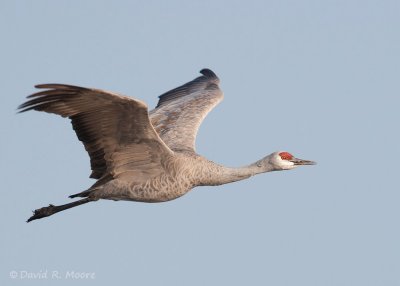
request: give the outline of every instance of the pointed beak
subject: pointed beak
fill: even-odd
[[[291,160],[290,161],[294,163],[295,166],[304,165],[315,165],[316,163],[316,162],[308,160],[298,159],[299,158],[294,158]]]

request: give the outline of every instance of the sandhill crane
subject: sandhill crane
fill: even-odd
[[[101,199],[146,202],[164,202],[178,198],[197,186],[214,186],[242,180],[261,173],[282,170],[289,170],[301,165],[312,165],[316,162],[296,158],[287,152],[281,151],[275,152],[250,165],[238,168],[225,167],[208,160],[195,152],[196,134],[201,123],[206,116],[224,97],[219,85],[219,79],[211,69],[203,69],[200,76],[185,84],[161,95],[156,108],[149,112],[146,104],[139,100],[108,91],[61,84],[42,84],[35,87],[44,90],[28,96],[30,100],[19,106],[20,112],[34,110],[57,114],[69,118],[78,137],[89,154],[92,172],[90,177],[98,180],[88,189],[70,196],[70,198],[82,197],[83,199],[59,206],[50,205],[36,210],[27,222],[45,217],[70,208]]]

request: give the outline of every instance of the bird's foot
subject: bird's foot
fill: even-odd
[[[58,212],[78,206],[90,202],[98,200],[99,199],[89,198],[86,198],[66,204],[55,206],[51,204],[47,207],[45,207],[38,209],[33,212],[33,216],[32,216],[26,221],[29,222],[33,220],[39,219],[50,216]]]
[[[29,222],[33,220],[40,219],[51,215],[57,212],[56,210],[56,206],[55,206],[51,204],[47,207],[43,207],[34,211],[33,210],[33,215],[26,221]]]

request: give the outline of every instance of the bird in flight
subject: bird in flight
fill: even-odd
[[[227,167],[214,163],[195,152],[195,141],[199,127],[205,117],[223,98],[223,93],[219,87],[219,79],[211,69],[201,69],[201,76],[160,96],[156,108],[150,111],[145,103],[139,100],[119,94],[103,90],[60,84],[42,84],[35,87],[44,90],[28,96],[29,100],[18,107],[21,113],[30,110],[44,111],[67,117],[71,120],[73,128],[89,155],[92,173],[90,177],[98,180],[89,188],[69,197],[82,199],[59,206],[51,205],[35,210],[27,222],[43,218],[64,210],[101,199],[143,202],[164,202],[178,198],[198,186],[214,186],[242,180],[257,174],[273,171],[289,170],[298,166],[315,164],[315,162],[296,158],[288,152],[282,151],[275,152],[249,165],[238,168]]]

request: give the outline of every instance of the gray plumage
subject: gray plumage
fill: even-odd
[[[199,126],[208,113],[223,99],[223,94],[218,85],[220,80],[210,69],[203,69],[199,77],[160,96],[156,108],[149,112],[146,104],[136,99],[107,91],[60,84],[43,84],[35,87],[46,90],[28,96],[30,100],[19,106],[20,112],[31,110],[44,111],[70,118],[75,132],[89,154],[92,172],[90,177],[98,180],[87,190],[69,197],[83,197],[84,199],[60,206],[51,205],[37,210],[28,221],[48,216],[60,211],[99,199],[124,200],[147,202],[162,202],[180,197],[196,186],[224,184],[247,178],[256,174],[270,171],[291,169],[296,166],[313,164],[313,162],[294,158],[285,159],[280,155],[287,152],[276,152],[250,165],[240,168],[227,168],[209,161],[195,152],[195,141]]]

